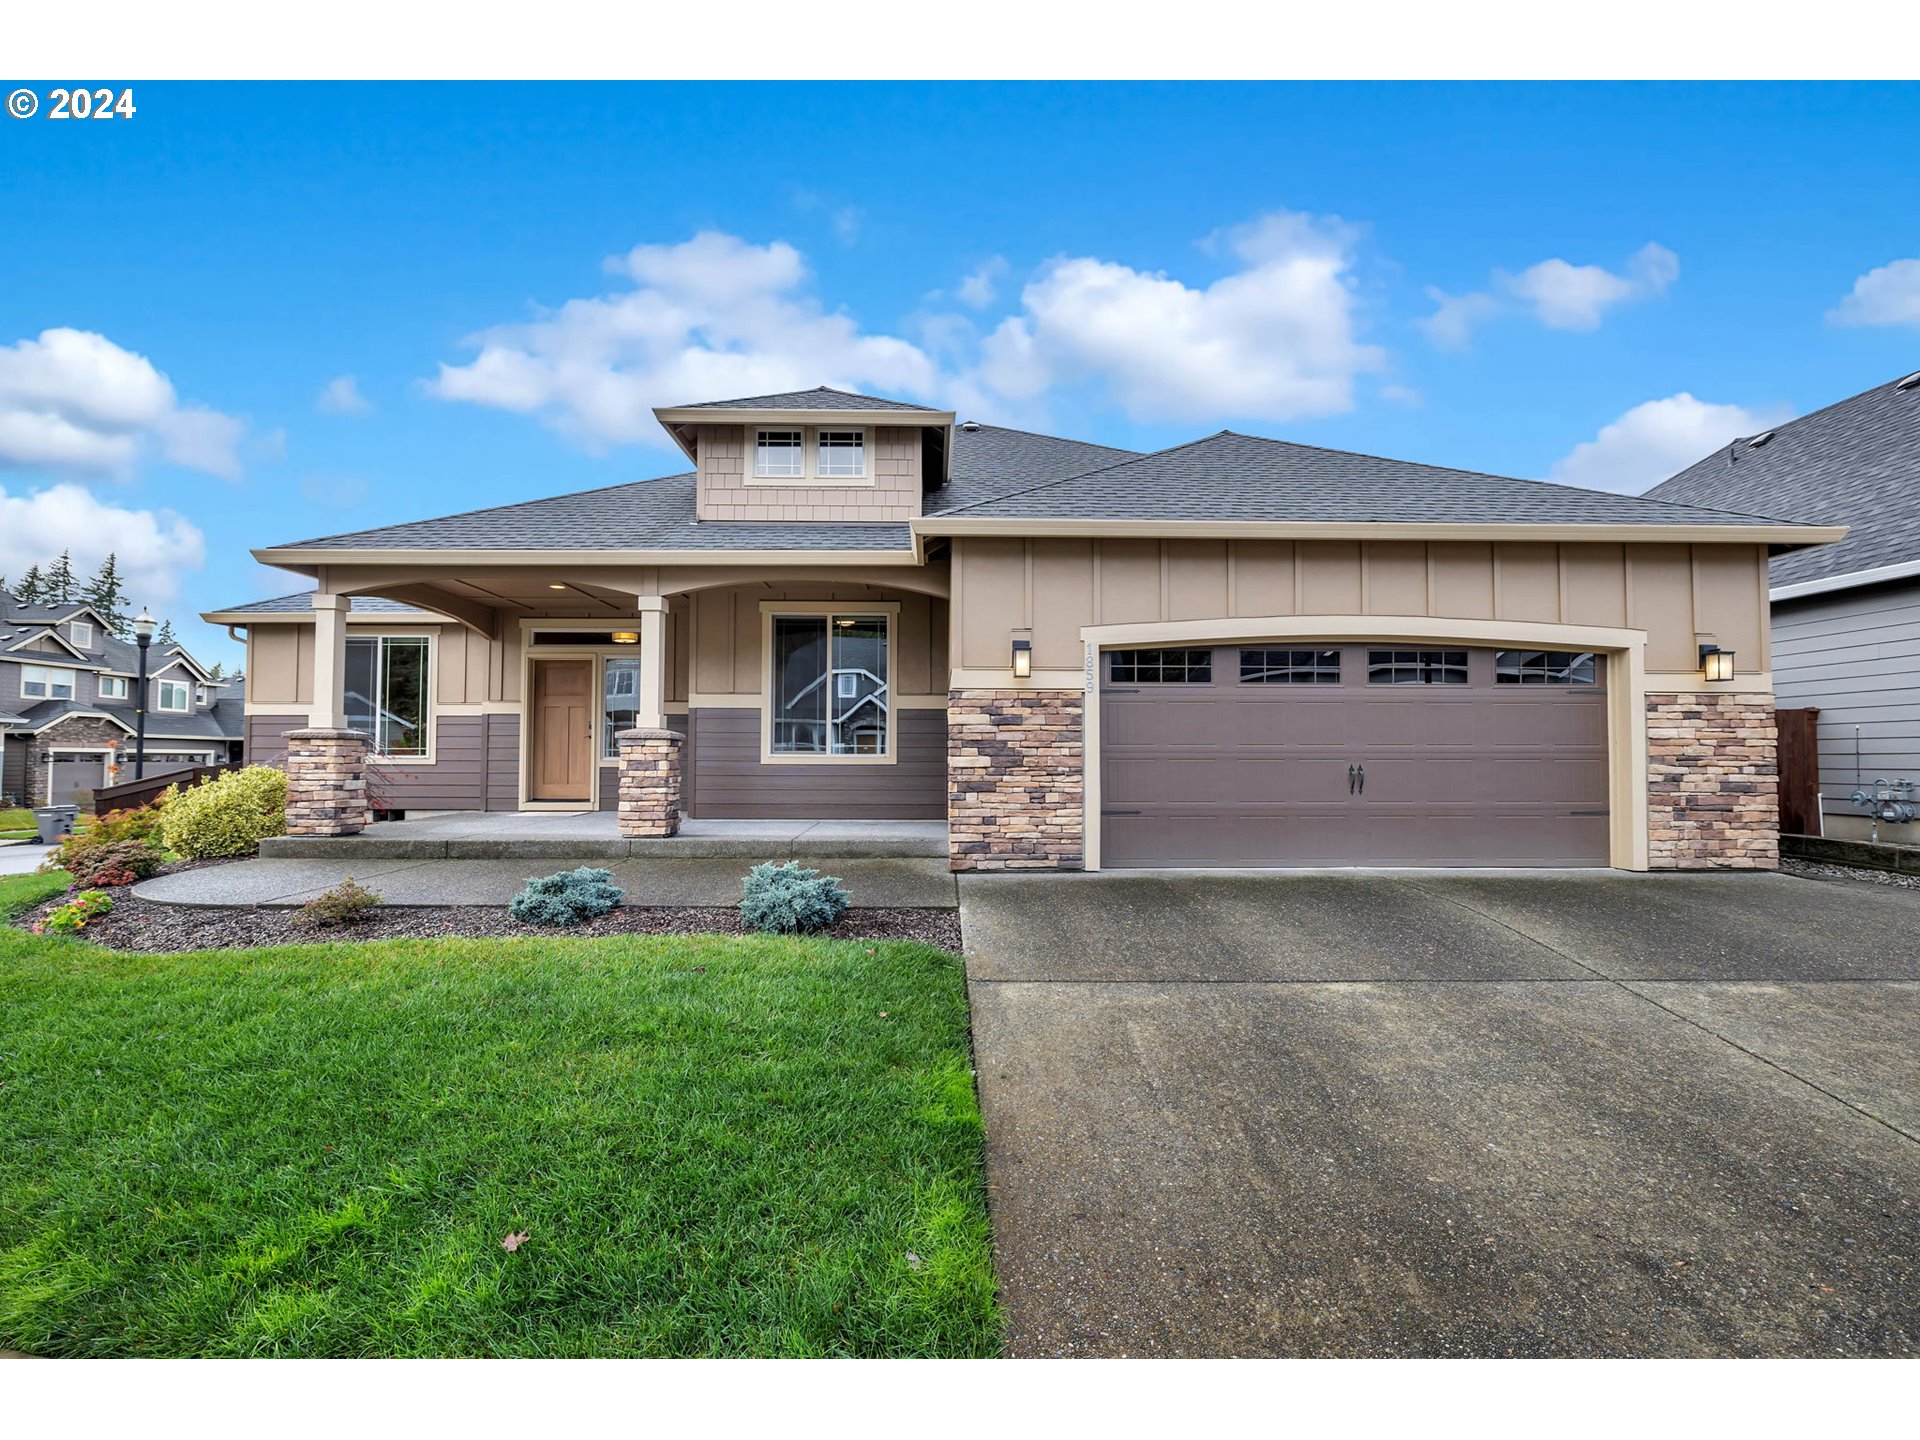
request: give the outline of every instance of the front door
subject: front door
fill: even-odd
[[[592,659],[538,659],[534,665],[531,750],[529,768],[529,800],[593,804],[594,757],[593,664]]]

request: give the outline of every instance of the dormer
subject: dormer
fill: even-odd
[[[656,418],[694,463],[698,481],[697,518],[702,521],[797,522],[902,522],[922,515],[924,494],[948,479],[954,414],[914,404],[818,387],[811,390],[655,409]]]

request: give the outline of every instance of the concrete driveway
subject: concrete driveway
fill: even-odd
[[[1774,875],[1475,874],[1233,875],[964,876],[960,883],[998,1260],[1012,1351],[1024,1355],[1914,1355],[1920,1346],[1920,891]]]

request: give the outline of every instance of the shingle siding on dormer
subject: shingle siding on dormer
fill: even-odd
[[[899,522],[921,515],[922,451],[918,429],[885,425],[870,428],[869,479],[866,483],[770,485],[749,483],[750,453],[749,427],[742,425],[697,426],[698,477],[697,514],[701,521],[850,522]]]

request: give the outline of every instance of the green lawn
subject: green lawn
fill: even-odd
[[[15,808],[0,808],[0,837],[6,837],[18,833],[29,834],[36,833],[36,825],[30,810]]]
[[[999,1348],[961,965],[950,955],[908,943],[706,938],[351,943],[148,958],[6,929],[0,946],[0,1346],[51,1355],[988,1355]],[[0,910],[53,893],[58,877],[0,879]],[[511,1254],[499,1242],[520,1230],[530,1238]]]

